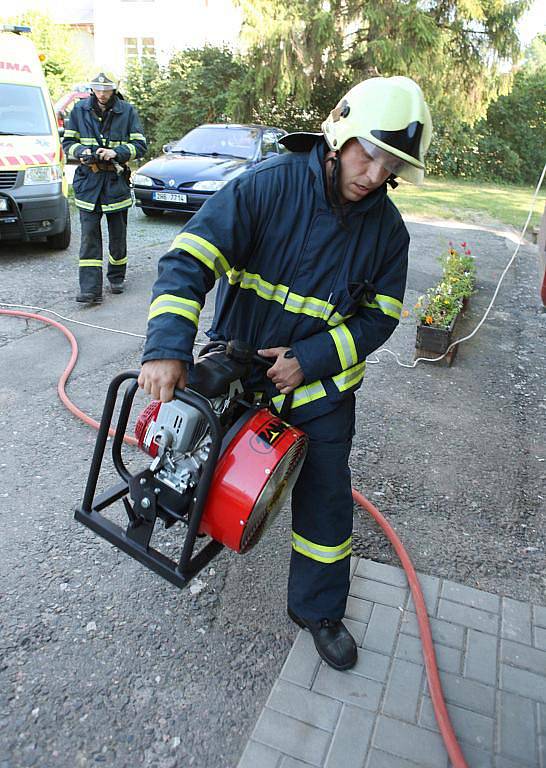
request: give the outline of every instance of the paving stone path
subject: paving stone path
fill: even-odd
[[[353,671],[337,673],[318,658],[309,632],[300,631],[251,735],[237,768],[424,768],[447,768],[450,763],[436,724],[426,680],[415,612],[404,572],[398,568],[355,557],[352,563],[352,580],[345,621],[359,645],[359,660]],[[469,768],[546,768],[546,607],[504,598],[440,578],[419,576],[429,614],[443,689],[450,717]]]

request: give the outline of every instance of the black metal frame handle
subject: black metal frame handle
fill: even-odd
[[[82,504],[75,512],[75,518],[106,539],[178,586],[182,587],[217,554],[223,545],[215,541],[209,542],[202,550],[192,557],[198,531],[216,465],[221,451],[222,433],[220,422],[207,399],[201,395],[190,390],[175,389],[174,397],[198,410],[208,423],[212,440],[209,455],[204,465],[202,475],[188,510],[188,528],[178,564],[144,544],[100,514],[100,510],[124,496],[139,476],[132,475],[124,464],[121,454],[122,445],[132,405],[138,386],[137,379],[139,374],[135,371],[127,371],[118,375],[111,381],[107,393]],[[119,389],[127,380],[133,380],[126,389],[120,409],[112,446],[112,459],[116,469],[124,481],[95,500],[96,489]],[[148,500],[155,507],[157,501],[152,493]],[[135,523],[130,520],[128,532]],[[154,512],[152,526],[155,522]]]

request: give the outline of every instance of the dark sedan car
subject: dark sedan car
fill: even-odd
[[[147,216],[157,216],[167,212],[195,213],[206,200],[227,182],[263,160],[286,151],[277,141],[286,133],[281,129],[257,125],[207,124],[195,128],[177,142],[164,147],[164,155],[145,164],[133,174],[132,180],[137,204]]]

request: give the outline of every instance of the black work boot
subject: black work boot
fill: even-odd
[[[94,304],[95,303],[101,303],[103,299],[101,294],[97,294],[90,292],[80,292],[76,297],[76,301],[80,303]]]
[[[318,654],[328,664],[335,669],[340,671],[352,668],[357,660],[357,649],[355,640],[340,620],[323,619],[319,621],[314,621],[298,617],[288,607],[288,614],[291,619],[302,628],[307,629],[311,632]]]
[[[123,279],[116,280],[110,280],[110,289],[112,294],[119,294],[123,293],[125,288]]]

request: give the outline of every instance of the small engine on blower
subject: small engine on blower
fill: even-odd
[[[195,408],[176,400],[169,403],[152,402],[140,415],[136,424],[135,433],[139,447],[154,458],[150,468],[158,478],[180,493],[184,493],[197,484],[202,466],[209,456],[211,439],[205,419]]]
[[[151,463],[138,474],[130,473],[122,458],[121,449],[133,400],[137,389],[137,372],[122,373],[113,380],[108,392],[83,502],[75,514],[76,519],[178,586],[183,586],[225,546],[242,553],[254,546],[280,509],[298,476],[306,454],[307,438],[303,432],[289,424],[264,405],[255,405],[242,386],[253,365],[269,365],[246,344],[215,342],[206,347],[191,370],[187,389],[175,391],[175,399],[168,403],[152,401],[138,417],[135,429],[137,446],[151,457]],[[96,487],[119,389],[128,380],[112,444],[112,460],[123,482],[95,497]],[[169,527],[179,521],[187,526],[180,559],[176,562],[150,546],[150,539],[158,517]],[[129,521],[125,531],[101,513],[105,508],[119,500],[124,504]],[[210,536],[209,542],[195,553],[196,538]]]

